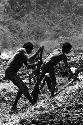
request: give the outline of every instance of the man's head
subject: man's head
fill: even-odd
[[[25,48],[28,54],[30,54],[32,52],[33,48],[33,44],[30,42],[26,42],[28,43],[24,43],[23,48]]]
[[[68,54],[70,51],[72,47],[72,45],[70,43],[66,42],[67,43],[63,43],[62,48],[62,52],[66,54]]]

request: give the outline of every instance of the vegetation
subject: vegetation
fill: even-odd
[[[44,88],[39,96],[38,102],[33,107],[24,96],[22,96],[18,103],[18,113],[10,114],[10,110],[13,102],[15,98],[17,91],[17,87],[13,85],[10,81],[3,79],[4,72],[6,67],[7,63],[6,61],[8,58],[12,56],[16,49],[23,45],[24,41],[25,42],[31,41],[34,44],[35,48],[34,52],[40,45],[44,45],[45,47],[43,58],[44,58],[51,52],[58,47],[60,48],[61,44],[64,42],[70,42],[73,46],[74,50],[72,54],[70,56],[70,63],[72,67],[76,67],[79,65],[80,57],[82,62],[83,48],[83,24],[82,26],[83,20],[83,4],[82,0],[0,0],[0,47],[2,55],[3,55],[1,60],[0,61],[0,124],[7,125],[16,125],[14,124],[21,125],[44,125],[42,124],[51,125],[49,124],[56,125],[62,124],[67,125],[74,125],[78,124],[81,125],[83,122],[83,96],[82,98],[83,92],[83,74],[80,74],[81,80],[75,82],[70,86],[66,88],[59,94],[51,100],[50,95],[50,91],[49,93],[48,89],[46,84]],[[56,72],[56,76],[58,71],[57,81],[60,89],[66,84],[70,81],[68,79],[64,72],[63,78],[62,75],[61,76],[63,70],[64,71],[63,67],[64,67],[62,63],[62,69],[59,69],[58,65],[57,67]],[[28,83],[29,82],[28,71],[27,71],[24,66],[19,72],[20,77],[24,80],[26,79]],[[27,84],[31,92],[34,86],[33,80],[32,78],[32,83],[31,85]],[[6,56],[6,60],[5,59]]]
[[[72,35],[73,36],[77,39],[76,37],[83,32],[82,31],[82,4],[81,0],[45,0],[47,1],[39,0],[4,0],[4,3],[1,2],[2,11],[0,14],[2,18],[1,19],[0,21],[2,28],[3,26],[5,31],[6,30],[7,37],[8,37],[6,41],[7,41],[8,45],[12,43],[11,47],[19,45],[19,43],[22,43],[30,40],[32,42],[40,45],[43,42],[41,41],[54,41],[58,40],[58,42],[61,41],[61,37],[63,37],[63,39],[70,37],[73,39]],[[46,42],[44,42],[45,45]],[[9,37],[10,35],[10,39]]]
[[[39,95],[39,97],[37,103],[33,107],[26,98],[22,95],[22,96],[19,101],[17,106],[18,110],[18,112],[11,113],[11,107],[13,103],[18,90],[17,87],[12,84],[12,82],[7,80],[3,79],[4,72],[7,64],[6,60],[2,59],[1,61],[0,68],[1,73],[0,76],[0,82],[1,80],[0,87],[0,111],[1,109],[0,115],[1,119],[0,123],[5,125],[9,124],[9,125],[13,124],[12,125],[18,124],[16,125],[30,125],[35,124],[33,125],[38,125],[49,124],[47,125],[53,124],[51,125],[65,124],[74,125],[78,124],[83,123],[83,114],[82,116],[83,110],[83,74],[80,74],[79,81],[78,80],[74,82],[69,86],[68,86],[64,89],[56,96],[54,98],[50,98],[50,93],[48,90],[47,85],[44,86],[44,88]],[[61,68],[57,66],[56,76],[58,72],[57,81],[59,90],[61,89],[69,82],[67,77],[66,75],[62,76],[61,77],[60,70],[62,73],[62,69],[59,69]],[[34,86],[34,84],[33,79],[30,85],[29,82],[29,78],[27,70],[26,71],[25,67],[22,67],[22,68],[19,72],[20,77],[27,82],[27,86],[29,87],[30,92],[31,92]],[[72,53],[70,56],[70,64],[73,68],[76,64],[77,66],[81,63],[80,57],[82,56],[80,52],[79,55],[75,56],[76,55]],[[62,66],[63,67],[64,67],[63,63]],[[73,58],[73,62],[72,60]]]

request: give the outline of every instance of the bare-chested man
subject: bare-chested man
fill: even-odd
[[[20,95],[24,94],[27,99],[33,104],[35,104],[35,103],[34,99],[30,96],[28,89],[28,88],[24,83],[17,73],[18,73],[19,69],[21,68],[23,64],[25,64],[27,68],[32,68],[38,64],[36,64],[28,65],[28,62],[30,62],[34,60],[38,54],[43,48],[44,47],[40,47],[36,53],[29,57],[28,53],[29,54],[32,52],[33,48],[33,44],[30,42],[27,43],[24,43],[23,48],[18,49],[11,59],[9,60],[5,71],[5,75],[6,79],[7,79],[11,80],[14,84],[15,85],[19,88],[19,90],[17,94],[17,96],[14,104],[12,108],[12,110],[15,110],[17,103],[20,97]]]
[[[53,97],[54,96],[55,86],[57,85],[56,80],[55,74],[54,67],[55,66],[61,61],[63,61],[65,63],[65,67],[67,68],[69,75],[70,76],[74,74],[71,72],[69,65],[68,67],[67,59],[67,55],[65,54],[68,54],[70,51],[72,47],[73,46],[69,43],[67,42],[63,44],[62,48],[62,52],[58,54],[53,54],[52,56],[52,54],[46,58],[43,62],[42,67],[42,71],[40,75],[40,78],[37,82],[35,86],[33,91],[33,95],[36,101],[36,97],[35,94],[38,90],[39,92],[39,86],[41,82],[45,76],[46,72],[47,74],[48,72],[50,77],[46,77],[46,81],[49,82],[53,83],[50,85],[51,89],[51,96]],[[42,90],[42,86],[43,86],[41,83],[41,88]],[[57,87],[56,89],[58,89]]]

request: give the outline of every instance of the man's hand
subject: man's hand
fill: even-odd
[[[39,54],[41,53],[41,55],[42,55],[44,47],[45,46],[41,46],[35,53],[36,54],[34,54],[30,57],[28,59],[29,62],[34,61]]]
[[[41,46],[42,51],[44,48],[44,46]]]

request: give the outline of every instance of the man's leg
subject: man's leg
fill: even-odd
[[[18,101],[20,98],[22,94],[22,91],[19,90],[17,93],[16,98],[11,110],[15,110],[17,106]]]
[[[23,93],[28,100],[33,104],[35,103],[31,96],[30,96],[28,88],[20,78],[18,75],[14,75],[11,79],[12,82],[18,87],[20,91],[18,92],[17,97],[15,101],[16,102],[15,105],[17,102],[17,101],[20,97],[22,93]]]
[[[37,82],[32,93],[33,98],[35,102],[36,102],[38,98],[38,94],[40,93],[39,90],[39,84],[41,84],[41,82],[45,75],[45,70],[43,65],[42,70],[42,71],[40,75],[37,80]],[[39,74],[38,73],[38,75],[39,75]]]
[[[52,82],[50,76],[46,75],[45,80],[47,84],[49,90],[51,93],[51,84]]]
[[[54,69],[52,66],[49,71],[49,74],[51,78],[51,96],[54,97],[55,87],[57,83],[56,84],[56,79]]]
[[[46,83],[47,83],[47,85],[50,92],[51,90],[51,79],[49,75],[48,77],[47,73],[43,79],[43,81],[41,85],[40,89],[41,91]]]

